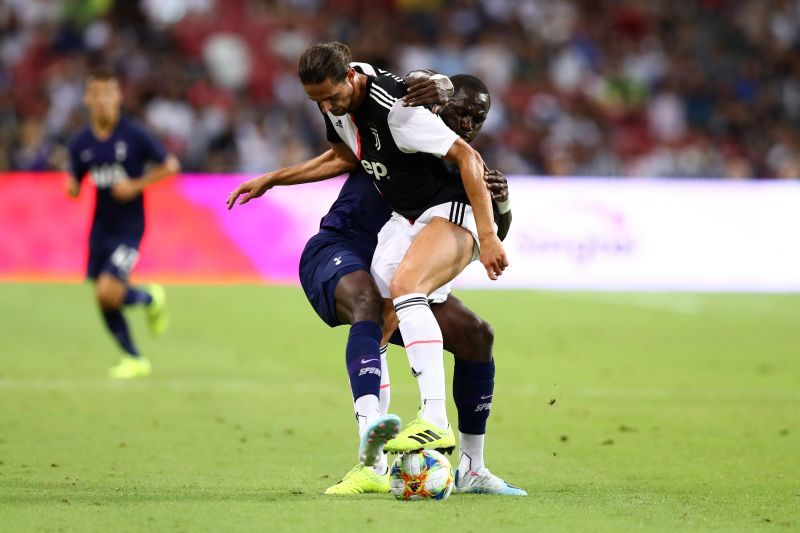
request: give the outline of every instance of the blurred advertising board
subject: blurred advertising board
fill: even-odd
[[[708,180],[586,179],[512,177],[510,183],[514,222],[505,246],[512,264],[498,282],[490,282],[479,264],[471,265],[455,284],[459,287],[634,291],[711,291],[800,292],[800,183]],[[224,202],[229,192],[246,177],[226,175],[183,175],[156,186],[146,194],[147,229],[134,277],[186,283],[297,283],[297,267],[300,253],[342,185],[342,179],[269,191],[262,199],[227,212]],[[65,197],[63,174],[0,173],[0,281],[80,281],[83,277],[93,192],[87,182],[79,201]]]

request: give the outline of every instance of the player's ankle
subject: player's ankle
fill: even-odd
[[[423,420],[439,428],[448,428],[448,423],[445,400],[437,399],[427,399],[423,401],[423,408],[420,417]]]

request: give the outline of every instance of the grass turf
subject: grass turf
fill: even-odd
[[[786,530],[800,528],[800,358],[800,296],[497,292],[462,292],[465,301],[494,324],[496,331],[497,384],[487,440],[487,466],[531,493],[524,499],[455,495],[445,502],[396,502],[391,496],[327,497],[320,493],[355,464],[357,440],[343,358],[346,329],[329,330],[314,316],[298,288],[240,287],[168,287],[173,323],[164,339],[149,339],[140,309],[128,311],[139,344],[154,362],[154,374],[144,381],[113,383],[103,376],[118,354],[102,327],[86,285],[0,285],[0,530],[258,530],[350,531],[448,528],[467,531]],[[393,410],[408,420],[414,417],[418,395],[402,351],[391,350]]]

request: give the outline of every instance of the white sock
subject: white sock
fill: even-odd
[[[371,467],[373,472],[379,475],[385,475],[388,470],[388,457],[386,453],[383,453],[376,463]]]
[[[466,475],[469,471],[478,472],[484,465],[483,459],[484,441],[484,435],[478,435],[459,433],[459,443],[460,457],[458,467],[459,474],[462,476]]]
[[[377,395],[364,395],[355,400],[354,404],[354,408],[358,425],[359,437],[361,437],[366,427],[380,417],[379,399]]]
[[[428,303],[426,294],[412,293],[394,299],[393,303],[399,320],[399,328],[403,337],[409,362],[413,373],[417,379],[423,408],[421,417],[435,426],[444,428],[448,426],[445,407],[446,393],[442,337],[441,331]]]
[[[446,404],[445,400],[433,399],[428,398],[423,401],[420,418],[429,422],[438,427],[447,428],[448,424],[446,409]]]
[[[387,353],[388,345],[385,345],[380,348],[381,370],[381,379],[379,399],[379,407],[381,416],[388,414],[391,394],[390,393],[390,388],[389,371],[387,359]]]
[[[380,401],[376,395],[365,395],[358,398],[354,403],[359,432],[359,439],[363,436],[364,431],[367,426],[383,414],[380,410]],[[387,454],[383,453],[376,463],[371,467],[376,474],[383,475],[387,472],[388,464]]]

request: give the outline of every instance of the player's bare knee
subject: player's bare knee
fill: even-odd
[[[122,307],[122,299],[116,292],[116,291],[104,289],[100,289],[96,291],[96,298],[99,305],[102,310],[107,311],[116,310]]]
[[[366,320],[372,321],[382,325],[383,321],[383,299],[379,293],[372,287],[364,287],[356,292],[353,297],[352,308],[353,321],[356,322]]]
[[[98,304],[102,310],[107,311],[116,310],[122,308],[124,297],[124,291],[119,290],[119,288],[107,283],[99,282],[95,288],[95,294]]]
[[[470,329],[470,341],[475,347],[475,356],[477,361],[487,363],[491,361],[493,357],[494,330],[490,324],[483,320],[477,319],[475,323]]]
[[[395,277],[390,284],[389,291],[393,299],[412,293],[420,292],[419,287],[400,276],[395,276]]]

